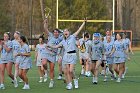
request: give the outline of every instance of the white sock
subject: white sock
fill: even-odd
[[[16,79],[18,75],[18,71],[16,70],[15,69],[14,79]]]
[[[45,75],[47,75],[48,71],[47,70],[43,70],[45,71]]]

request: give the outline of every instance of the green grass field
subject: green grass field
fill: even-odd
[[[6,89],[4,90],[0,90],[0,93],[25,93],[23,92],[30,93],[134,93],[140,93],[140,51],[136,51],[133,53],[135,53],[132,57],[130,62],[127,62],[128,71],[125,79],[123,79],[121,83],[117,83],[114,81],[109,80],[108,82],[103,82],[103,76],[99,76],[99,81],[98,85],[94,85],[91,83],[92,79],[91,77],[87,78],[88,77],[80,77],[79,82],[79,89],[67,90],[65,88],[65,84],[62,80],[58,80],[56,79],[58,75],[58,69],[56,64],[55,71],[55,87],[52,89],[48,89],[49,81],[45,83],[38,83],[39,77],[37,69],[37,68],[34,63],[32,70],[31,68],[28,74],[30,87],[32,89],[28,90],[22,90],[23,84],[24,83],[20,83],[18,88],[14,88],[14,87],[7,75],[6,74],[5,85]],[[77,76],[79,75],[81,66],[77,62],[76,69]],[[32,52],[32,58],[34,58],[34,54]]]

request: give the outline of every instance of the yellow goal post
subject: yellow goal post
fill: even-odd
[[[113,12],[112,14],[113,18],[112,20],[87,20],[87,22],[92,22],[92,23],[96,22],[101,23],[108,23],[106,22],[112,23],[112,31],[114,34],[115,26],[115,0],[113,0],[113,10],[112,8]],[[60,0],[56,0],[56,28],[59,28],[59,22],[82,22],[85,20],[77,20],[63,19],[59,19],[58,15],[59,11],[58,7],[59,5],[58,1]]]

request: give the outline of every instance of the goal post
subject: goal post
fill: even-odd
[[[115,26],[115,0],[113,0],[113,6],[112,11],[113,9],[112,13],[113,11],[112,16],[113,16],[112,20],[87,20],[87,22],[98,23],[109,23],[107,22],[112,23],[112,31],[114,34]],[[82,22],[85,20],[73,20],[63,19],[59,19],[58,12],[59,14],[59,9],[58,8],[59,4],[58,1],[60,0],[56,0],[56,28],[59,28],[59,22]]]

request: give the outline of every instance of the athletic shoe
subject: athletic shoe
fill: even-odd
[[[87,76],[90,77],[91,76],[91,72],[89,70]]]
[[[24,81],[21,79],[20,78],[19,83],[22,83]]]
[[[68,83],[70,84],[67,84],[66,88],[67,90],[71,90],[73,88],[72,83]]]
[[[25,86],[21,89],[27,90],[30,89],[29,85],[24,85]]]
[[[54,86],[54,81],[52,79],[49,84],[49,88],[53,88]]]
[[[5,87],[4,84],[1,84],[0,87],[0,89],[3,89],[4,91]]]
[[[126,67],[124,73],[123,73],[121,78],[124,79],[125,77],[126,72],[127,74],[128,67]]]
[[[37,82],[42,83],[43,81],[43,77],[40,77],[40,80]]]
[[[44,82],[47,82],[47,77],[48,77],[46,73],[44,76]]]
[[[79,86],[78,85],[78,79],[74,79],[74,83],[76,90]]]
[[[101,75],[105,75],[105,70],[102,70],[101,73]]]
[[[91,75],[90,71],[86,72],[85,71],[85,76],[88,77],[92,76]]]
[[[17,88],[18,87],[18,83],[16,78],[14,81],[14,87]]]
[[[81,75],[84,75],[84,69],[81,70]]]
[[[115,75],[112,75],[111,78],[111,80],[116,80],[116,79]]]
[[[89,75],[88,74],[87,70],[85,73],[85,76]]]
[[[95,84],[97,84],[97,81],[95,77],[93,77],[92,83]]]
[[[107,80],[107,76],[105,76],[103,81],[106,82]]]
[[[57,79],[60,80],[62,80],[62,76],[60,74]]]
[[[120,83],[121,81],[121,79],[119,77],[116,82]]]
[[[125,73],[124,75],[123,73],[121,78],[124,79],[125,77]]]

